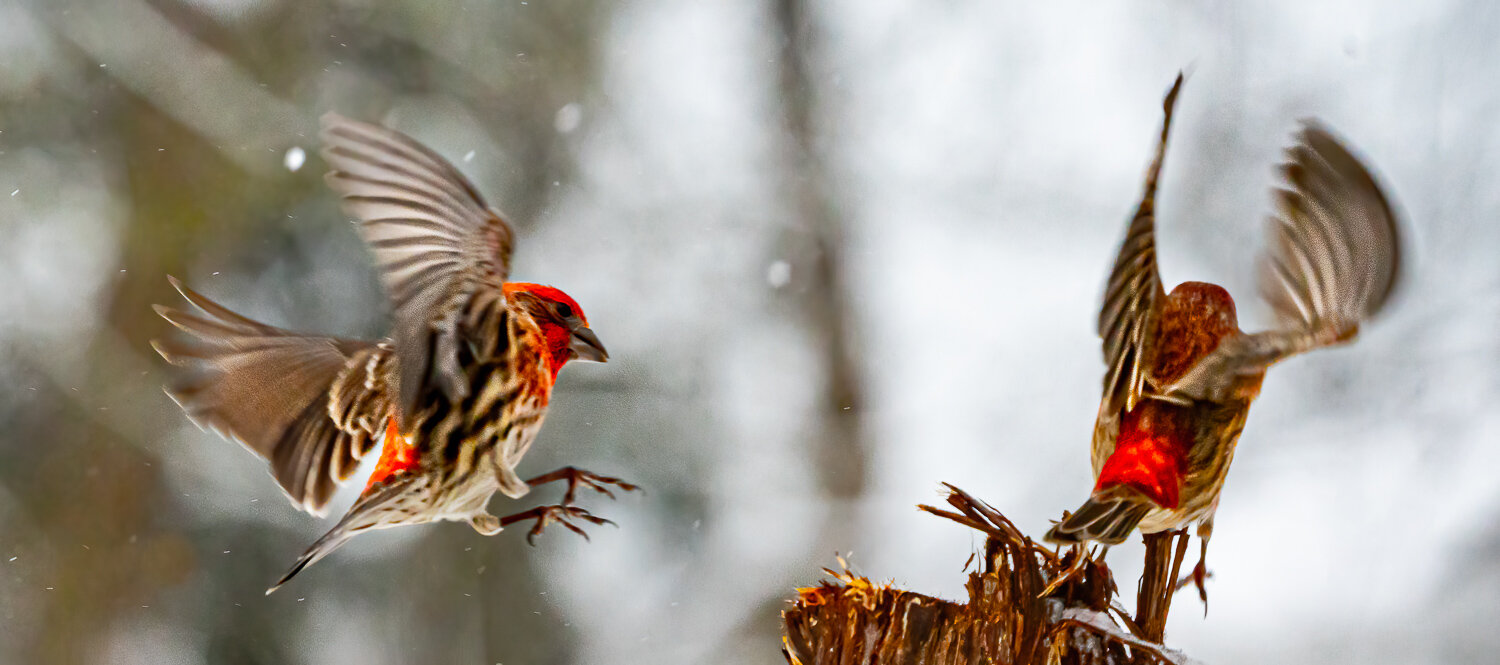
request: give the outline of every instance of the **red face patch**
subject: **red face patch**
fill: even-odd
[[[531,283],[522,283],[513,282],[504,284],[503,289],[507,296],[517,292],[529,293],[541,299],[552,303],[565,305],[580,318],[583,324],[587,327],[587,318],[583,311],[576,301],[562,291],[554,287]]]
[[[554,382],[560,369],[573,357],[571,348],[572,340],[572,331],[568,326],[561,323],[552,315],[534,316],[543,338],[543,343],[546,349],[551,377]],[[555,313],[559,307],[577,316],[582,325],[587,326],[587,319],[582,310],[572,298],[560,290],[550,286],[527,283],[506,283],[504,287],[507,297],[517,293],[527,293],[547,303]]]

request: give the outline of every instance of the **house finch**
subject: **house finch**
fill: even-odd
[[[524,481],[514,471],[542,425],[557,373],[571,359],[605,362],[608,356],[577,303],[557,288],[507,281],[513,230],[460,173],[436,153],[399,132],[329,114],[322,119],[323,156],[333,168],[325,180],[342,198],[345,211],[361,220],[360,232],[372,251],[394,311],[391,339],[375,342],[295,333],[247,319],[172,280],[172,284],[202,315],[156,306],[158,313],[198,342],[156,341],[152,345],[168,361],[187,370],[167,391],[195,423],[239,442],[270,463],[270,472],[298,508],[320,516],[337,486],[348,481],[361,460],[383,439],[379,460],[360,497],[340,522],[310,547],[271,591],[357,534],[368,530],[446,520],[465,520],[485,536],[519,520],[536,519],[528,540],[554,520],[583,535],[579,522],[606,523],[573,503],[580,485],[611,495],[608,486],[633,491],[634,485],[569,467]],[[570,483],[563,502],[499,518],[485,510],[494,491],[518,499],[534,486],[558,480]]]
[[[1180,75],[1164,101],[1165,117],[1155,158],[1148,172],[1143,199],[1130,224],[1109,280],[1098,324],[1107,367],[1103,395],[1091,446],[1096,483],[1090,498],[1051,529],[1045,538],[1056,543],[1121,543],[1137,526],[1144,534],[1176,529],[1196,521],[1205,554],[1226,473],[1249,410],[1269,365],[1294,354],[1353,340],[1363,322],[1383,308],[1397,280],[1400,245],[1396,215],[1368,171],[1335,137],[1315,122],[1306,122],[1280,171],[1289,186],[1274,191],[1277,213],[1269,223],[1270,244],[1260,264],[1260,288],[1278,319],[1276,329],[1249,335],[1238,328],[1234,301],[1221,286],[1187,281],[1165,294],[1157,271],[1154,241],[1154,198],[1175,100],[1183,80]],[[1204,569],[1201,557],[1194,574],[1201,586]]]

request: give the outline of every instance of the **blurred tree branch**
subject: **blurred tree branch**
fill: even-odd
[[[108,3],[44,2],[35,13],[59,35],[82,51],[98,67],[182,125],[188,126],[246,171],[264,175],[277,167],[275,162],[264,158],[266,148],[284,148],[288,128],[301,126],[294,106],[259,86],[257,80],[230,56],[208,48],[176,26],[155,7],[136,0],[118,0]],[[121,26],[129,26],[131,39],[119,39]]]

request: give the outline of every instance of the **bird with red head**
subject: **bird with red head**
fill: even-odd
[[[1369,171],[1338,139],[1316,122],[1306,122],[1280,171],[1288,186],[1274,190],[1278,213],[1269,223],[1270,246],[1260,263],[1260,290],[1278,318],[1277,328],[1250,334],[1239,329],[1234,301],[1226,290],[1214,284],[1187,281],[1165,294],[1157,268],[1155,240],[1155,196],[1175,104],[1183,79],[1179,76],[1164,100],[1164,119],[1154,161],[1148,169],[1144,195],[1127,230],[1107,286],[1098,324],[1106,365],[1103,393],[1092,440],[1093,492],[1077,510],[1067,513],[1045,536],[1054,543],[1122,543],[1132,532],[1157,533],[1195,524],[1205,555],[1222,489],[1252,402],[1258,396],[1267,367],[1294,354],[1353,340],[1362,324],[1382,310],[1398,280],[1400,237],[1397,215]],[[1201,556],[1194,574],[1201,592],[1206,567]]]
[[[333,169],[326,177],[373,253],[393,310],[393,329],[388,340],[368,341],[295,333],[248,319],[171,280],[199,314],[158,306],[157,312],[196,341],[172,339],[152,342],[159,354],[182,371],[168,391],[195,423],[238,441],[269,463],[271,473],[296,507],[320,516],[336,488],[350,480],[358,465],[379,445],[379,458],[357,502],[267,593],[361,532],[442,520],[465,521],[486,536],[520,520],[536,520],[528,540],[553,521],[586,536],[580,525],[607,523],[575,504],[578,488],[636,490],[633,484],[570,467],[522,481],[515,470],[541,428],[559,371],[571,360],[605,362],[609,356],[575,300],[555,287],[507,281],[514,233],[504,219],[450,163],[418,141],[393,130],[328,113],[322,120],[323,155]],[[486,509],[495,491],[517,500],[536,486],[559,480],[569,483],[563,501],[498,518]]]

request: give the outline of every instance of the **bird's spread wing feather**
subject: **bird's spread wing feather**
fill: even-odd
[[[1154,237],[1155,197],[1177,95],[1183,80],[1180,74],[1164,100],[1164,118],[1156,155],[1148,171],[1142,200],[1129,226],[1109,279],[1098,323],[1107,370],[1104,382],[1104,398],[1100,411],[1107,413],[1120,413],[1133,408],[1143,392],[1150,364],[1148,343],[1157,319],[1164,294],[1157,266]]]
[[[433,381],[454,401],[466,396],[468,388],[457,360],[461,307],[480,285],[501,286],[508,273],[514,233],[497,211],[487,205],[470,182],[438,154],[401,133],[379,126],[358,122],[331,113],[322,117],[323,156],[332,168],[326,181],[342,197],[345,211],[361,220],[361,233],[373,253],[393,306],[395,351],[400,359],[399,412],[404,429],[409,422],[420,393]]]
[[[378,430],[362,426],[377,413],[390,413],[391,401],[383,383],[358,381],[349,378],[391,356],[388,348],[371,342],[299,334],[256,322],[231,311],[173,280],[173,286],[205,316],[157,305],[158,314],[197,340],[155,340],[152,345],[169,362],[186,370],[167,391],[195,423],[235,440],[270,462],[272,474],[298,508],[320,515],[337,486],[347,481],[359,462],[374,446]],[[336,418],[332,406],[343,403],[342,419]]]
[[[1237,376],[1256,373],[1290,355],[1354,339],[1361,324],[1381,311],[1398,281],[1400,260],[1399,220],[1384,194],[1365,166],[1322,126],[1309,121],[1287,153],[1288,161],[1279,169],[1290,187],[1274,190],[1278,214],[1269,221],[1269,247],[1260,265],[1261,292],[1276,314],[1279,326],[1271,331],[1229,338],[1165,391],[1170,395],[1199,399],[1222,398]]]
[[[1289,329],[1350,328],[1381,311],[1398,281],[1400,257],[1398,219],[1384,194],[1365,166],[1322,126],[1308,121],[1281,170],[1291,188],[1277,190],[1278,215],[1270,220],[1271,247],[1261,262],[1261,291],[1276,313],[1281,327]]]

